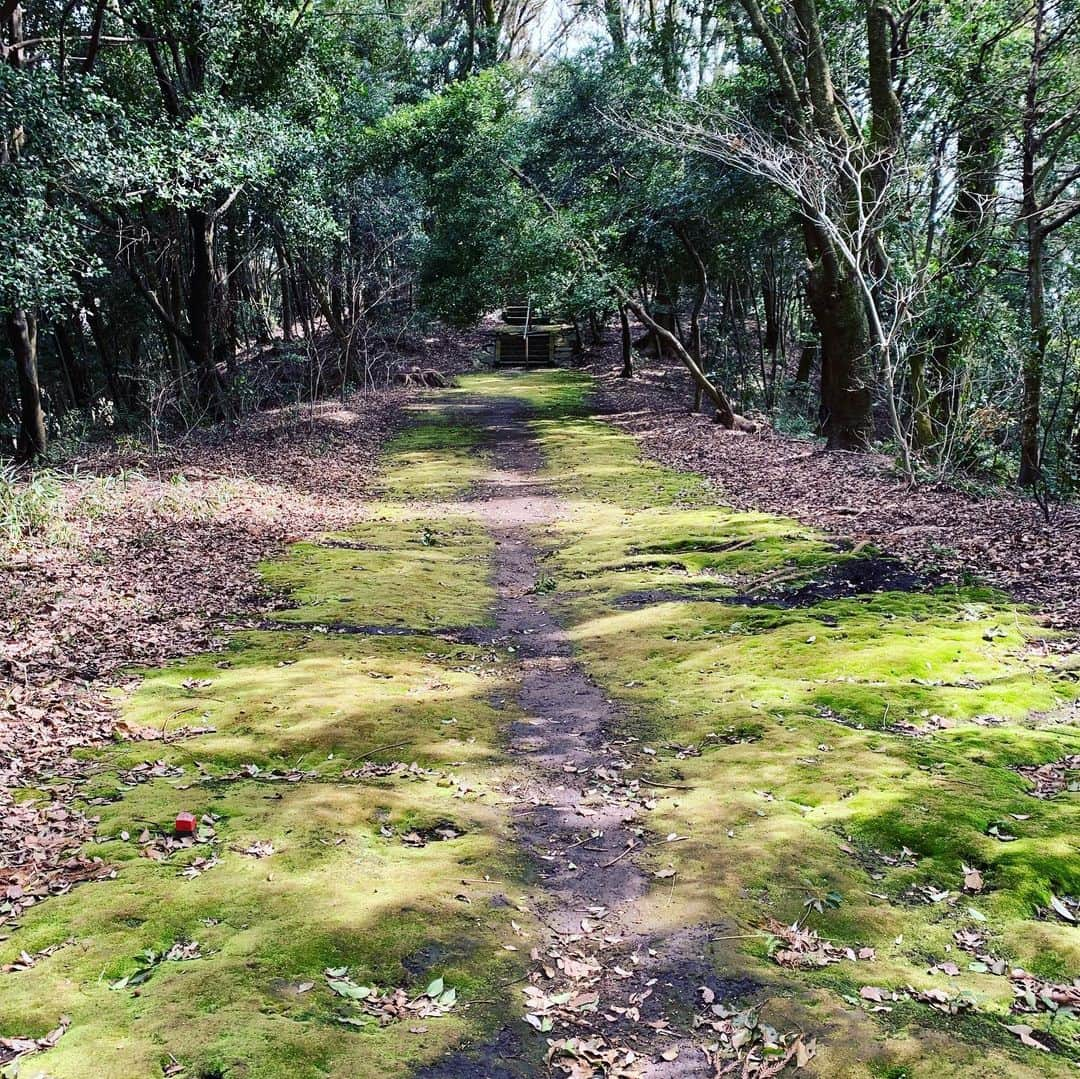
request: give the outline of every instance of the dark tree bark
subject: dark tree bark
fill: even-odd
[[[873,433],[872,405],[874,381],[872,343],[865,301],[851,272],[838,255],[829,237],[808,218],[804,222],[804,240],[810,265],[807,299],[821,336],[821,428],[831,449],[865,449]],[[811,128],[833,145],[844,146],[852,141],[840,112],[815,0],[794,0],[793,8],[805,64],[800,78],[795,75],[786,43],[771,29],[758,0],[740,0],[755,32],[765,50],[776,77],[788,133],[797,142]],[[899,120],[892,110],[895,95],[883,85],[881,66],[875,62],[871,73],[872,129],[880,138]],[[867,25],[876,60],[883,24],[888,21],[882,10]],[[809,107],[809,120],[800,87],[805,83]]]
[[[278,264],[278,276],[281,306],[281,322],[283,339],[288,343],[293,340],[296,317],[292,295],[291,280],[291,273],[285,253],[282,245],[278,242],[275,246]]]
[[[626,304],[619,304],[622,368],[619,377],[630,378],[634,376],[632,353],[632,342],[629,318]]]
[[[44,454],[46,447],[46,433],[37,366],[37,331],[36,318],[18,307],[7,316],[7,334],[14,357],[20,398],[20,426],[17,441],[15,459],[17,463],[27,463]]]
[[[702,334],[700,320],[709,292],[709,283],[707,267],[699,251],[692,241],[686,228],[676,227],[676,234],[693,261],[698,279],[698,286],[691,312],[689,340],[689,350],[695,361],[700,367],[702,360]]]
[[[625,57],[627,53],[627,42],[625,16],[622,5],[621,0],[604,0],[603,5],[604,16],[613,50],[618,57]]]
[[[818,341],[808,341],[801,344],[798,363],[794,377],[794,382],[800,386],[808,385],[819,357],[820,347]]]
[[[202,209],[190,209],[187,214],[192,263],[188,279],[187,302],[188,335],[184,342],[188,357],[197,379],[199,404],[219,420],[229,416],[229,405],[224,385],[216,363],[215,336],[215,315],[216,317],[213,218]]]
[[[1031,487],[1037,484],[1042,474],[1041,451],[1041,422],[1043,374],[1049,334],[1046,316],[1044,259],[1045,237],[1037,222],[1029,218],[1027,232],[1027,284],[1028,342],[1024,354],[1022,368],[1022,400],[1020,422],[1020,463],[1018,481],[1021,486]],[[1025,200],[1025,217],[1029,210]]]
[[[44,453],[46,446],[46,435],[37,364],[37,330],[36,315],[17,302],[11,309],[6,320],[8,337],[15,361],[20,398],[20,427],[17,439],[16,460],[25,463]],[[21,68],[26,62],[23,27],[23,6],[17,1],[4,4],[0,14],[0,31],[10,47],[0,52],[0,59],[16,69]],[[0,164],[10,165],[18,158],[22,144],[22,135],[17,131],[0,133]]]
[[[872,409],[872,374],[870,333],[864,301],[854,280],[840,268],[830,245],[826,244],[818,250],[818,259],[811,269],[807,289],[807,298],[821,335],[821,395],[822,417],[821,428],[830,449],[861,450],[868,446],[873,432]]]
[[[914,447],[926,456],[935,458],[955,420],[960,404],[962,375],[961,358],[973,335],[971,325],[959,315],[972,301],[979,287],[999,177],[998,167],[1003,135],[1003,116],[1004,92],[993,84],[990,61],[1003,34],[980,43],[978,27],[973,22],[968,46],[973,59],[963,72],[964,93],[952,118],[956,133],[955,196],[948,223],[941,261],[949,269],[940,284],[941,310],[926,335],[925,347],[914,349],[910,369]],[[932,256],[934,229],[928,232],[926,258]]]
[[[89,373],[81,355],[76,352],[67,325],[61,322],[56,325],[53,330],[57,350],[74,407],[85,408],[91,403],[93,393]]]
[[[1055,21],[1050,0],[1036,0],[1030,12],[1032,33],[1021,121],[1021,152],[1022,222],[1026,235],[1028,341],[1022,364],[1022,401],[1020,417],[1020,464],[1018,480],[1022,486],[1036,487],[1042,479],[1042,399],[1045,362],[1051,335],[1046,306],[1046,263],[1048,242],[1053,234],[1080,215],[1080,201],[1068,196],[1080,179],[1080,164],[1062,159],[1080,128],[1080,96],[1074,86],[1063,88],[1056,73],[1061,61],[1074,46],[1075,23]]]

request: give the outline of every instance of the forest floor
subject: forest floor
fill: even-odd
[[[886,549],[914,566],[959,580],[973,575],[988,580],[1034,608],[1048,624],[1080,630],[1080,505],[1052,503],[1047,517],[1034,499],[990,483],[970,481],[966,490],[946,482],[911,485],[897,472],[894,459],[884,454],[826,452],[815,438],[787,436],[763,424],[757,434],[723,432],[707,415],[690,411],[692,388],[686,369],[674,362],[644,361],[632,380],[620,379],[615,343],[596,348],[590,370],[600,382],[596,406],[621,428],[632,433],[648,455],[670,466],[694,470],[710,479],[728,505],[791,515],[834,536],[855,543],[868,541]]]
[[[71,737],[29,765],[17,754],[5,785],[27,855],[0,868],[0,1056],[24,1076],[529,1076],[770,1076],[788,1068],[819,1076],[1035,1076],[1072,1074],[1080,1051],[1079,964],[1077,668],[1053,630],[1001,592],[834,539],[794,518],[725,506],[701,474],[644,460],[633,438],[589,407],[595,384],[579,374],[467,375],[459,389],[324,410],[306,426],[256,434],[233,476],[200,475],[193,461],[150,483],[161,506],[105,554],[136,561],[141,588],[116,595],[72,559],[70,599],[17,615],[30,643],[7,707],[50,745],[66,718],[38,700],[49,691],[75,716]],[[120,678],[119,659],[144,665],[126,676],[118,740],[90,751],[75,747],[111,729],[94,687]],[[176,839],[170,824],[181,810],[200,819],[195,837]],[[202,536],[186,483],[206,484]],[[94,598],[66,641],[56,626]],[[288,539],[296,540],[252,574],[246,568]],[[256,614],[256,594],[269,586],[280,599]],[[221,598],[207,604],[207,574],[222,578]],[[190,640],[154,626],[191,625]]]

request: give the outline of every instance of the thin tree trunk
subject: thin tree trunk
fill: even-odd
[[[1020,467],[1018,479],[1021,486],[1030,487],[1037,485],[1041,475],[1040,433],[1041,425],[1041,405],[1044,362],[1049,336],[1045,310],[1045,279],[1043,261],[1043,236],[1037,223],[1029,221],[1027,263],[1028,282],[1027,293],[1029,342],[1024,354],[1022,374],[1022,400],[1020,424]]]
[[[1020,463],[1018,481],[1024,487],[1035,487],[1041,476],[1040,443],[1042,381],[1048,334],[1045,312],[1044,243],[1045,237],[1036,175],[1039,144],[1040,103],[1039,92],[1042,59],[1045,4],[1038,0],[1034,9],[1033,33],[1022,121],[1022,209],[1027,238],[1026,266],[1027,276],[1028,340],[1022,362],[1022,399],[1020,419]]]
[[[25,463],[44,453],[46,446],[46,435],[37,364],[37,326],[35,314],[19,304],[11,309],[7,319],[7,333],[15,361],[20,398],[20,425],[16,446],[16,461]],[[16,69],[22,68],[26,61],[26,49],[23,45],[23,5],[17,1],[3,5],[3,20],[0,24],[9,46],[0,53],[0,61]],[[0,132],[0,163],[11,168],[23,147],[24,136],[20,128]]]
[[[110,395],[118,411],[123,412],[128,409],[128,400],[120,381],[111,343],[106,340],[103,321],[99,311],[95,308],[90,311],[88,318],[92,335],[103,368],[105,372]]]
[[[296,318],[293,305],[291,291],[291,273],[283,246],[279,242],[275,246],[278,264],[278,277],[281,306],[281,323],[283,340],[289,342],[293,340],[293,329]]]
[[[621,303],[619,307],[621,338],[622,369],[619,376],[626,379],[634,376],[631,333],[629,319],[626,305]]]
[[[911,353],[909,359],[909,374],[911,389],[912,429],[913,448],[924,454],[932,453],[937,441],[930,408],[930,396],[927,385],[925,354],[916,347]]]
[[[21,308],[16,308],[7,317],[7,331],[10,345],[14,356],[20,397],[20,426],[17,441],[15,459],[17,463],[26,463],[44,454],[46,447],[46,433],[37,366],[37,329],[36,318]]]
[[[754,425],[735,412],[726,394],[717,386],[710,381],[678,338],[669,330],[657,322],[644,307],[625,294],[621,294],[622,302],[651,330],[662,343],[666,344],[687,369],[695,383],[715,406],[719,422],[730,429],[752,430]]]
[[[210,214],[200,209],[187,210],[187,219],[190,235],[192,263],[188,281],[187,309],[189,337],[185,342],[191,364],[196,373],[199,403],[219,419],[227,419],[229,411],[225,390],[216,363],[215,336],[215,277],[213,247],[213,224]]]
[[[76,354],[68,328],[64,323],[58,323],[53,330],[54,335],[65,378],[69,387],[74,407],[79,408],[87,408],[92,401],[92,389],[88,372],[81,356]]]

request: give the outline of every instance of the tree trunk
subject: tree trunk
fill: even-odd
[[[1022,487],[1035,487],[1041,478],[1040,441],[1042,383],[1045,354],[1049,336],[1045,312],[1044,247],[1045,235],[1037,181],[1037,161],[1041,139],[1039,133],[1041,106],[1039,95],[1043,48],[1042,44],[1046,5],[1040,0],[1035,4],[1031,52],[1022,119],[1021,183],[1022,191],[1021,204],[1027,239],[1026,265],[1027,275],[1028,339],[1022,362],[1022,399],[1020,419],[1020,463],[1018,481]]]
[[[15,361],[20,398],[20,425],[16,446],[16,461],[23,464],[45,453],[46,436],[37,364],[37,332],[36,315],[17,304],[7,316],[7,333]],[[24,40],[22,4],[17,1],[11,4],[3,4],[3,19],[0,25],[8,42],[8,48],[0,50],[0,61],[16,69],[23,67],[26,61],[26,48],[21,44]],[[10,167],[19,156],[25,138],[20,127],[0,132],[0,164]]]
[[[90,405],[93,394],[89,375],[82,357],[76,354],[67,325],[60,323],[55,326],[53,331],[64,375],[70,391],[74,408],[85,408]]]
[[[700,318],[709,294],[709,282],[706,264],[691,239],[688,230],[676,225],[675,230],[677,236],[694,263],[698,278],[698,288],[691,311],[689,351],[698,366],[702,366],[702,335]],[[695,400],[695,412],[700,406],[700,393]]]
[[[822,430],[830,449],[862,450],[868,447],[873,433],[872,400],[872,347],[865,303],[856,283],[840,264],[829,246],[818,238],[818,261],[811,272],[807,290],[808,299],[821,335],[821,378]]]
[[[730,429],[755,430],[755,425],[735,412],[726,394],[709,380],[682,343],[672,332],[655,320],[645,307],[620,291],[621,300],[656,337],[672,351],[688,370],[694,382],[716,407],[716,420]]]
[[[213,223],[209,214],[199,208],[186,211],[190,237],[192,261],[188,282],[187,309],[189,334],[184,343],[197,380],[199,404],[219,420],[227,418],[229,410],[224,386],[216,364],[215,337],[215,277],[213,247]]]
[[[986,240],[997,189],[1002,121],[1001,115],[984,109],[989,78],[988,63],[994,53],[978,49],[976,62],[966,74],[975,104],[963,103],[958,122],[956,153],[956,195],[950,217],[950,228],[943,263],[953,265],[941,284],[942,310],[928,334],[932,342],[930,370],[934,381],[928,412],[938,441],[944,439],[955,420],[960,405],[963,376],[961,358],[977,330],[964,315],[980,289],[981,266],[986,257]]]
[[[916,347],[911,353],[909,360],[909,374],[911,386],[911,399],[913,430],[913,448],[921,454],[931,454],[937,443],[934,424],[932,419],[930,396],[927,385],[925,354]]]
[[[621,336],[621,343],[622,369],[619,377],[632,378],[634,373],[633,366],[631,331],[626,304],[620,304],[619,309]]]
[[[224,246],[223,259],[226,265],[216,267],[215,305],[216,331],[214,347],[215,367],[219,372],[224,366],[229,384],[233,383],[236,376],[237,351],[239,346],[240,268],[238,264],[230,266],[230,249],[234,249],[235,245],[227,242]]]
[[[798,363],[794,377],[794,381],[797,386],[806,386],[809,382],[817,362],[820,349],[819,343],[815,341],[805,341],[801,344]]]
[[[283,340],[289,342],[293,340],[293,329],[296,318],[292,300],[290,281],[291,275],[287,258],[282,245],[279,243],[275,245],[278,264],[278,276],[281,306],[281,323]]]
[[[622,7],[621,0],[604,0],[603,5],[605,20],[614,52],[620,59],[627,55],[627,47],[625,17]]]
[[[762,306],[765,320],[764,332],[761,338],[762,360],[762,381],[766,407],[770,410],[774,407],[776,395],[776,376],[780,360],[780,350],[783,336],[781,313],[781,296],[778,288],[774,261],[770,258],[770,265],[761,275]],[[764,362],[767,356],[769,365]]]
[[[673,336],[677,336],[677,330],[675,316],[675,305],[671,297],[662,287],[658,287],[653,299],[651,315],[657,325]],[[658,359],[663,359],[665,339],[658,333],[654,331],[652,336],[656,355]]]
[[[1045,355],[1049,337],[1045,311],[1045,282],[1043,260],[1043,236],[1038,222],[1028,221],[1027,271],[1028,275],[1027,292],[1029,341],[1023,358],[1022,379],[1022,400],[1020,426],[1020,469],[1018,479],[1021,486],[1030,487],[1037,485],[1041,475],[1040,443],[1042,386]]]
[[[18,307],[7,316],[7,333],[15,361],[20,398],[20,426],[17,441],[15,459],[17,463],[26,463],[44,454],[46,447],[46,434],[37,367],[37,318]]]
[[[110,395],[118,412],[125,412],[128,408],[128,400],[120,381],[112,345],[106,339],[103,321],[99,311],[93,307],[88,316],[91,332],[103,368],[105,372]]]

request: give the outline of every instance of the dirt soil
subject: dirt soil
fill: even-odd
[[[624,1066],[649,1079],[714,1075],[709,1057],[671,1015],[691,1007],[703,985],[730,999],[754,987],[721,986],[709,957],[709,926],[691,927],[660,939],[637,908],[650,883],[634,858],[657,840],[640,822],[639,811],[651,792],[623,776],[643,760],[634,740],[618,735],[626,727],[615,706],[581,670],[566,633],[545,607],[536,587],[543,574],[534,536],[566,512],[538,478],[543,458],[526,422],[524,403],[477,398],[463,407],[468,423],[482,426],[492,471],[462,506],[438,504],[439,513],[472,513],[495,538],[496,642],[515,649],[523,668],[517,703],[526,718],[511,725],[509,750],[521,767],[505,792],[516,804],[513,829],[543,896],[536,914],[547,930],[546,943],[533,951],[538,998],[568,994],[574,1001],[594,994],[600,1007],[562,1016],[561,1031],[571,1022],[569,1038],[595,1042],[596,1061],[604,1061],[605,1074],[620,1075]],[[456,1053],[420,1074],[430,1079],[508,1079],[537,1074],[535,1033],[513,1018],[486,1044]]]

